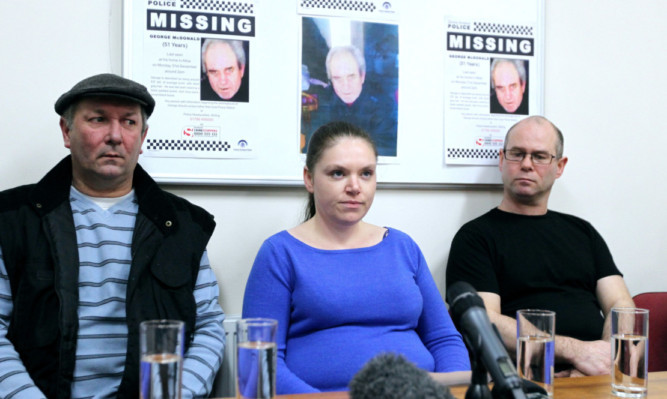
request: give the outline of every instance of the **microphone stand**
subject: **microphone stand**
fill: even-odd
[[[493,399],[528,399],[527,395],[521,386],[517,386],[506,389],[502,391],[498,389],[495,389],[496,385],[492,391]]]
[[[471,353],[471,367],[472,371],[471,382],[466,392],[465,399],[492,399],[491,391],[488,386],[487,371],[485,367],[477,355]]]
[[[480,355],[473,345],[470,344],[468,337],[464,335],[464,340],[470,354],[471,369],[472,373],[471,378],[471,382],[466,392],[465,399],[492,399],[491,391],[488,386],[488,373],[486,368],[481,360]]]
[[[519,384],[501,389],[499,384],[494,384],[494,389],[490,390],[488,386],[488,372],[481,359],[480,355],[473,345],[470,345],[468,338],[464,336],[465,345],[469,348],[472,375],[471,376],[471,382],[466,392],[465,399],[517,399],[538,398],[542,398],[547,396],[528,396],[521,385]]]

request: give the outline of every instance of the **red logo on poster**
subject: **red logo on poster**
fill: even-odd
[[[187,137],[192,137],[193,135],[193,128],[189,127],[183,130],[183,135]]]

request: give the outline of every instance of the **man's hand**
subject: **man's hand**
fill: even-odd
[[[598,340],[588,342],[582,341],[578,341],[574,349],[574,357],[570,360],[574,368],[569,376],[576,376],[580,373],[584,375],[605,375],[610,374],[611,360],[611,343],[606,341]]]

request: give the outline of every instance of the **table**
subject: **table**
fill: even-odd
[[[597,376],[573,378],[559,378],[555,379],[554,393],[554,399],[595,399],[604,398],[606,399],[615,398],[611,393],[611,377],[607,375],[605,376]],[[663,399],[667,398],[667,371],[649,373],[648,399]],[[331,392],[329,393],[307,394],[281,395],[276,398],[280,399],[349,399],[347,392]],[[452,394],[458,399],[463,399],[468,386],[457,386],[455,387],[450,387]]]

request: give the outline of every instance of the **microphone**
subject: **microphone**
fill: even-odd
[[[523,388],[522,380],[519,376],[510,358],[506,349],[500,339],[495,326],[489,320],[483,301],[474,288],[468,283],[461,281],[448,287],[446,295],[452,316],[455,325],[463,335],[467,346],[476,359],[481,361],[493,380],[494,384],[493,391],[494,397],[522,399],[527,398]]]
[[[420,369],[401,355],[386,353],[375,357],[365,364],[359,372],[354,376],[349,385],[349,391],[350,399],[455,399],[447,387],[441,385],[432,379],[426,371]]]

